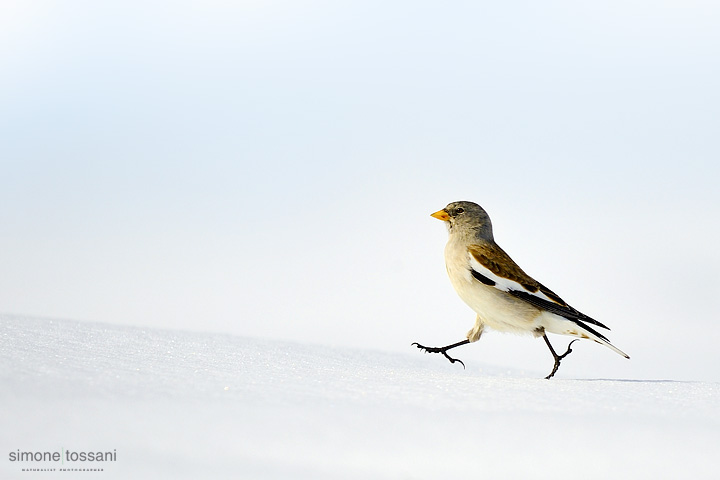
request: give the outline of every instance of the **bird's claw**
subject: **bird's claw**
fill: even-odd
[[[560,365],[560,361],[572,352],[571,345],[580,339],[573,339],[569,344],[567,348],[566,352],[561,355],[557,355],[551,347],[551,353],[553,354],[555,361],[553,369],[549,375],[544,378],[548,379],[552,378],[557,371]]]
[[[567,356],[568,354],[572,352],[572,351],[571,347],[574,342],[579,341],[579,339],[575,339],[571,341],[568,346],[566,352],[558,357],[558,360],[560,360]]]
[[[418,344],[420,343],[415,342],[410,345],[415,346],[420,349],[427,353],[442,353],[444,357],[448,359],[452,363],[460,363],[465,370],[465,363],[458,359],[450,357],[447,353],[448,347],[428,347]]]

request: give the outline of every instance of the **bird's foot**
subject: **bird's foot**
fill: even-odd
[[[571,347],[573,343],[580,339],[576,339],[571,341],[567,348],[566,352],[561,355],[557,355],[554,350],[550,347],[551,352],[555,360],[554,366],[552,371],[549,375],[544,378],[547,379],[552,378],[557,371],[560,365],[561,360],[571,353],[572,351]],[[550,346],[549,341],[547,346]],[[545,338],[545,339],[547,343],[547,338]]]
[[[461,360],[450,357],[446,351],[459,345],[458,344],[446,346],[447,347],[428,347],[418,344],[420,343],[415,342],[410,345],[413,345],[427,353],[441,353],[452,363],[460,363],[465,370],[465,364]],[[466,340],[464,343],[468,343]]]

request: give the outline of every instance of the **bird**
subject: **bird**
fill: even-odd
[[[495,331],[531,334],[537,338],[542,337],[554,358],[554,366],[546,379],[552,378],[558,370],[562,359],[572,352],[572,344],[580,339],[588,339],[605,346],[622,356],[629,359],[628,355],[610,343],[607,337],[599,332],[598,328],[609,330],[607,326],[572,307],[552,291],[524,272],[495,241],[490,217],[480,205],[467,201],[457,201],[449,204],[443,209],[431,214],[434,218],[444,221],[448,230],[448,240],[444,252],[446,267],[450,281],[459,296],[476,314],[475,325],[467,332],[465,340],[443,347],[427,347],[416,342],[411,344],[428,353],[440,353],[452,363],[457,362],[466,367],[462,361],[447,354],[448,350],[478,341],[487,327]],[[546,334],[551,333],[574,337],[563,354],[557,354]]]

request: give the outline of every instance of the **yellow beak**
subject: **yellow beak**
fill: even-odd
[[[440,220],[447,221],[450,219],[449,215],[446,210],[441,210],[431,214],[431,216]]]

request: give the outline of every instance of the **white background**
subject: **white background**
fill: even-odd
[[[580,344],[560,373],[604,378],[720,380],[717,312],[720,227],[719,146],[720,116],[720,8],[713,2],[539,2],[110,1],[4,1],[0,10],[0,312],[260,337],[408,353],[412,341],[439,346],[463,339],[475,316],[453,293],[443,267],[444,227],[428,215],[455,200],[473,200],[488,209],[499,243],[527,271],[580,310],[611,326],[610,340],[633,357],[629,362],[594,344]],[[490,334],[458,355],[465,360],[521,369],[550,360],[544,345],[532,339]]]

